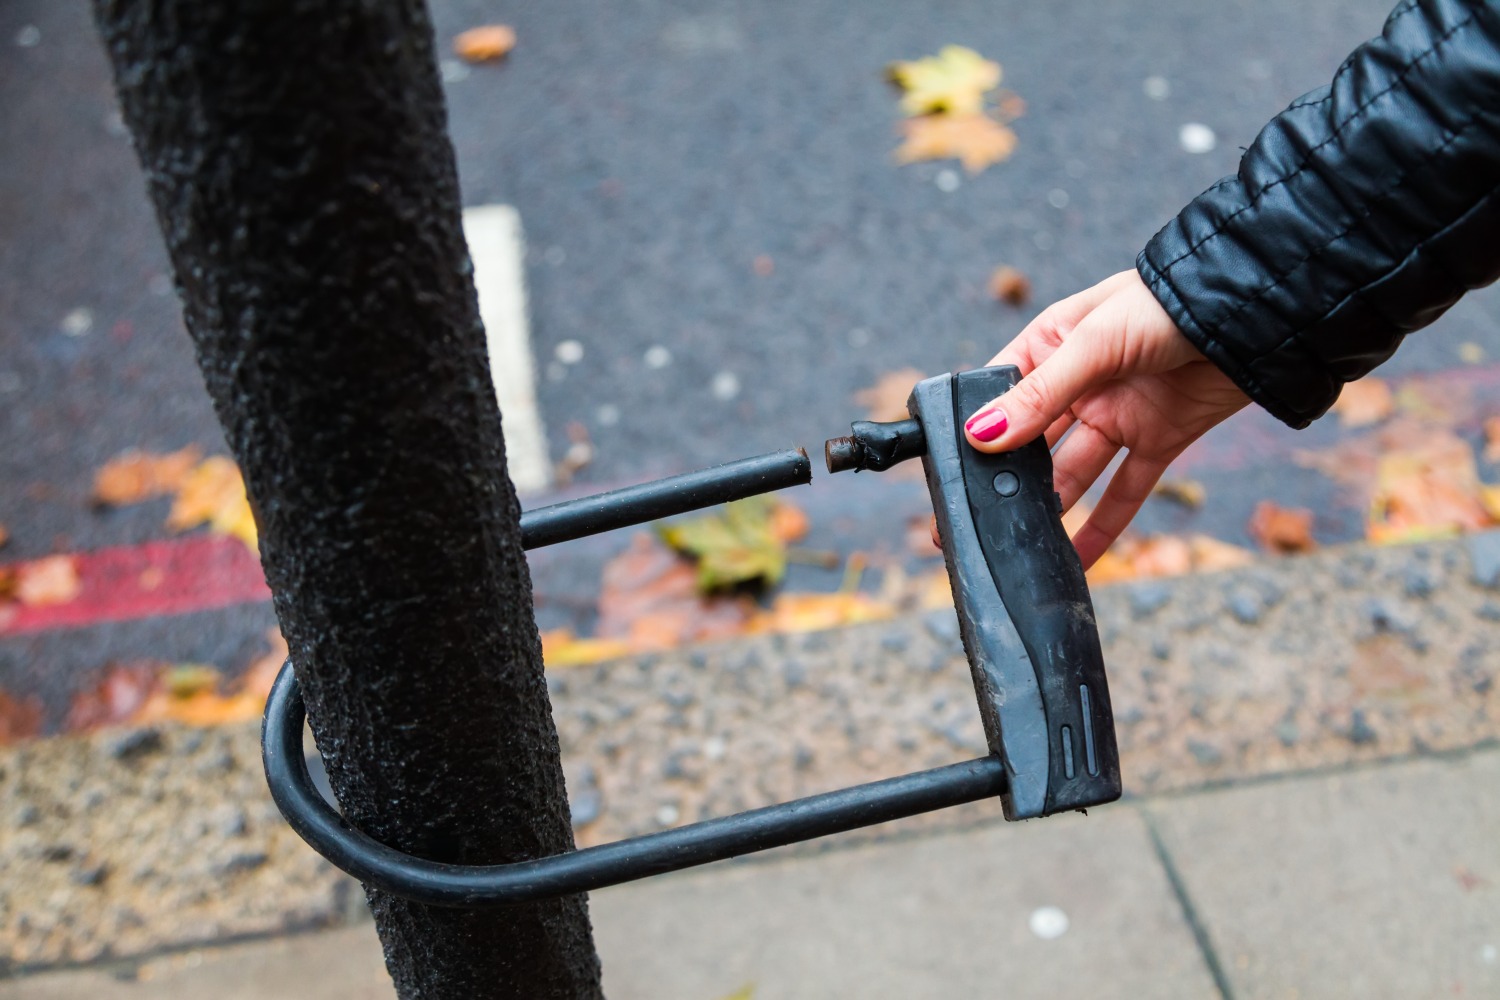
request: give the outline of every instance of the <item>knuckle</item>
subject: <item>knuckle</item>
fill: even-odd
[[[1020,408],[1030,413],[1042,413],[1046,411],[1047,403],[1051,396],[1050,387],[1050,378],[1042,368],[1038,368],[1015,386],[1008,395],[1016,398],[1007,409],[1013,409],[1018,402]]]

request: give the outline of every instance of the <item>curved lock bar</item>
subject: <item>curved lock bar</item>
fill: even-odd
[[[426,904],[469,908],[523,903],[587,891],[1000,795],[1006,780],[1003,764],[992,756],[866,784],[629,839],[539,859],[489,866],[453,865],[416,858],[382,844],[347,824],[314,787],[303,753],[304,704],[289,660],[278,676],[267,701],[262,734],[263,763],[273,798],[289,825],[322,856],[363,883]]]

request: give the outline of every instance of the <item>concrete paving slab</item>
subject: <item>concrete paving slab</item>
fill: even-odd
[[[1400,998],[1445,996],[1500,997],[1500,793],[1500,751],[1451,760],[1429,760],[1153,802],[1148,807],[1236,999],[1304,997]]]
[[[752,863],[736,863],[594,893],[592,912],[610,1000],[719,1000],[749,986],[757,1000],[858,996],[863,1000],[1003,996],[1010,1000],[1071,994],[1094,998],[1199,998],[1215,996],[1214,987],[1137,812],[1118,806],[1086,818],[1071,816],[1013,827],[996,827]],[[0,1000],[126,1000],[214,996],[226,1000],[296,996],[305,1000],[361,1000],[392,995],[372,926],[179,953],[135,965],[48,973],[0,984]]]
[[[0,1000],[139,1000],[146,997],[177,1000],[211,997],[221,1000],[258,1000],[295,997],[304,1000],[384,1000],[394,995],[373,924],[356,928],[177,953],[127,967],[78,970],[42,975],[0,984]]]
[[[1205,998],[1217,993],[1137,813],[1116,806],[1088,817],[1074,816],[838,851],[817,857],[742,864],[614,888],[593,894],[591,907],[610,1000],[718,1000],[750,985],[757,1000],[997,997]]]

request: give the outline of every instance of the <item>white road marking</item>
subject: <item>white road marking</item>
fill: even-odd
[[[519,495],[541,492],[552,484],[552,468],[548,456],[545,432],[536,401],[536,371],[530,344],[524,269],[524,237],[518,212],[509,205],[485,205],[464,210],[463,224],[470,255],[497,400],[502,412],[509,474]]]

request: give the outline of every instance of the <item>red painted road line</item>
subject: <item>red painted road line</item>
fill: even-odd
[[[0,606],[0,636],[11,635],[178,614],[268,600],[270,596],[257,555],[235,538],[197,536],[157,541],[72,555],[80,587],[70,601],[53,604]],[[0,568],[0,572],[23,569],[24,563]]]

